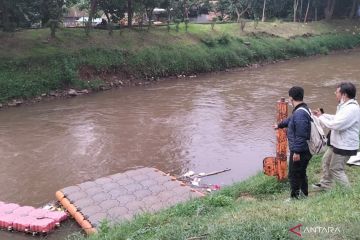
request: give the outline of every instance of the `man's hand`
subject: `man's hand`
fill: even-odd
[[[293,161],[295,162],[296,161],[300,161],[300,154],[294,153],[293,156]]]
[[[278,128],[278,124],[273,124],[273,127],[276,131]]]
[[[317,109],[312,112],[314,116],[315,115],[317,117],[321,116],[322,113],[320,109]]]

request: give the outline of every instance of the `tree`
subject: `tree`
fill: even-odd
[[[40,17],[40,9],[41,1],[39,0],[30,1],[22,0],[0,0],[0,25],[2,25],[4,31],[14,31],[16,27],[29,27],[33,23],[39,21]]]
[[[299,3],[299,0],[294,0],[293,7],[293,22],[296,22],[297,16],[298,7]]]
[[[265,14],[266,4],[266,0],[264,0],[263,5],[262,19],[262,22],[265,22]]]
[[[308,0],[308,2],[305,15],[304,19],[304,23],[306,23],[308,15],[310,4],[311,0]]]
[[[349,14],[349,18],[352,19],[355,15],[357,6],[360,4],[360,1],[358,0],[353,0],[352,2],[352,6]]]
[[[228,0],[230,9],[230,12],[235,13],[237,17],[237,22],[239,22],[241,17],[250,9],[252,2],[251,0]]]
[[[127,6],[128,22],[128,27],[130,28],[132,27],[133,11],[132,0],[127,0]]]
[[[223,20],[225,16],[228,12],[230,7],[229,6],[230,4],[228,0],[219,0],[216,5],[215,8],[215,9],[218,13],[219,11],[221,15],[221,20]]]
[[[148,19],[148,28],[150,28],[151,27],[153,14],[154,8],[160,5],[160,1],[158,0],[141,0],[141,2],[144,8],[144,10]]]
[[[41,4],[41,10],[42,20],[43,24],[44,24],[50,27],[51,35],[52,39],[56,37],[56,31],[59,26],[62,16],[63,8],[65,4],[65,0],[43,0]]]
[[[334,10],[336,2],[336,0],[327,0],[327,4],[324,10],[325,18],[326,20],[330,20],[332,17]]]
[[[90,0],[90,5],[88,21],[86,24],[85,29],[86,35],[89,35],[90,33],[90,31],[92,27],[92,21],[94,16],[96,12],[98,2],[96,1],[98,0]]]

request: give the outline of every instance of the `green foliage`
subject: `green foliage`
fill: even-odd
[[[207,198],[205,202],[211,206],[216,207],[221,207],[230,206],[234,202],[233,198],[223,195],[218,194],[218,195],[211,196]]]
[[[214,47],[216,45],[216,41],[213,37],[209,35],[206,35],[199,40],[206,45],[208,47]]]
[[[174,19],[174,21],[176,28],[176,32],[179,32],[179,26],[181,22],[181,19]]]
[[[108,220],[106,219],[100,222],[99,231],[99,236],[103,236],[104,237],[109,233],[110,229],[110,224]]]
[[[229,38],[231,38],[228,34],[225,34],[221,35],[221,36],[217,38],[217,41],[219,45],[225,45],[223,46],[230,44],[231,39]]]
[[[69,87],[99,89],[104,85],[103,80],[95,76],[87,82],[79,79],[78,69],[82,66],[88,66],[96,72],[119,71],[128,76],[149,79],[181,74],[190,74],[202,72],[217,71],[233,67],[242,67],[255,62],[282,59],[298,56],[307,56],[317,54],[325,54],[332,50],[357,47],[360,43],[360,35],[346,34],[330,34],[308,37],[299,37],[287,40],[282,38],[276,38],[265,35],[245,38],[231,37],[225,34],[212,35],[207,34],[200,39],[203,44],[195,45],[184,45],[146,48],[136,51],[120,49],[85,48],[73,53],[59,53],[55,50],[50,54],[42,53],[30,58],[23,58],[16,60],[0,60],[0,98],[2,102],[16,98],[29,98],[57,89],[63,89]],[[258,194],[266,194],[265,190],[276,192],[283,186],[274,185],[273,188],[263,189],[257,186]]]

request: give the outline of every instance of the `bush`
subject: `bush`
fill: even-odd
[[[228,34],[224,34],[220,36],[217,40],[218,44],[223,45],[227,45],[229,44],[231,40],[230,41],[230,36]]]
[[[208,47],[214,47],[216,44],[216,40],[212,37],[208,35],[206,35],[199,40],[206,45]]]

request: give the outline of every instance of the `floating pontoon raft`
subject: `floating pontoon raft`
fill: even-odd
[[[172,206],[178,203],[203,196],[204,194],[192,189],[176,179],[154,168],[140,168],[142,169],[132,170],[101,178],[65,188],[56,192],[56,196],[65,209],[69,212],[85,231],[88,234],[96,233],[101,222],[106,219],[111,224],[131,219],[137,214],[145,212],[154,212],[164,208]]]
[[[14,230],[16,231],[33,233],[33,235],[40,233],[48,233],[51,231],[63,221],[67,218],[67,214],[62,211],[52,211],[40,208],[37,209],[33,207],[29,206],[21,206],[17,204],[13,203],[8,203],[0,202],[0,229]]]

